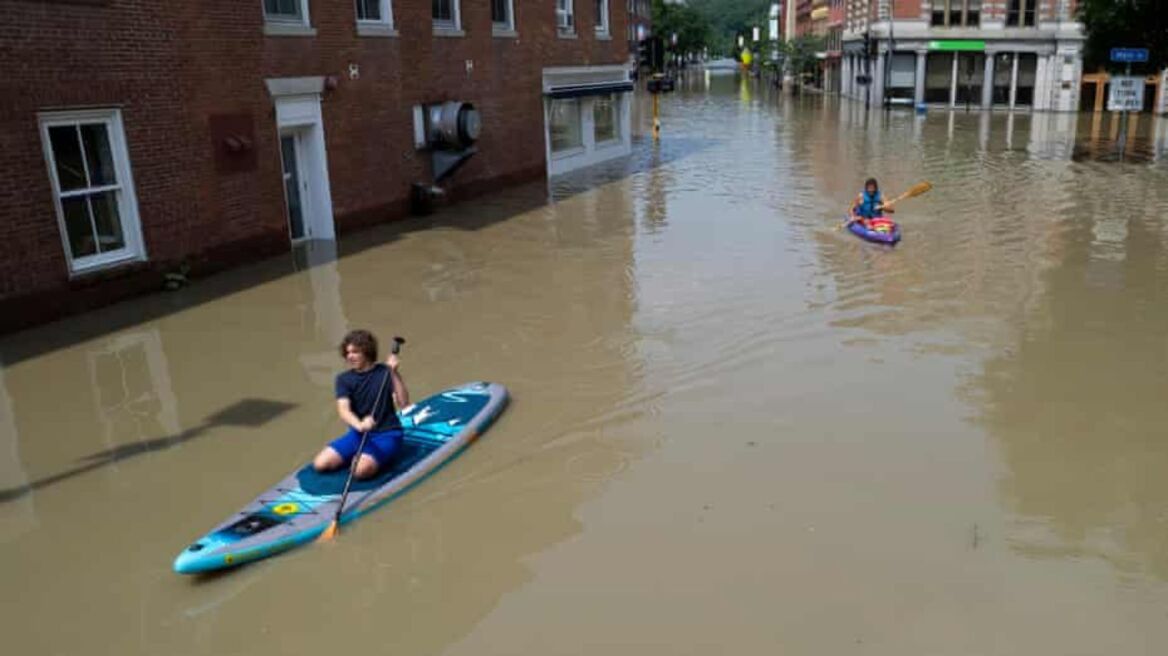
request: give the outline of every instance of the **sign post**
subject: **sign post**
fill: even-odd
[[[1125,74],[1122,78],[1117,76],[1112,76],[1108,104],[1108,111],[1122,111],[1119,138],[1119,156],[1123,159],[1127,140],[1128,116],[1129,111],[1141,111],[1143,106],[1144,82],[1143,77],[1132,77],[1131,72],[1131,63],[1146,63],[1149,58],[1149,51],[1145,48],[1117,48],[1110,49],[1110,61],[1125,64]]]

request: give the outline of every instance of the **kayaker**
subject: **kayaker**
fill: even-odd
[[[865,183],[864,188],[852,203],[850,223],[859,220],[866,227],[871,227],[870,220],[883,217],[886,212],[890,214],[895,211],[891,208],[887,208],[883,206],[884,201],[877,182],[876,178],[868,178]]]
[[[376,338],[367,330],[353,330],[346,335],[340,345],[340,353],[350,368],[336,376],[335,391],[338,415],[349,428],[345,434],[329,443],[314,459],[313,464],[316,471],[329,471],[348,466],[356,455],[364,433],[369,432],[369,436],[356,464],[354,475],[357,480],[372,477],[382,467],[386,466],[400,446],[403,434],[395,409],[409,406],[409,393],[399,371],[400,361],[396,354],[391,353],[383,364],[378,362],[378,344]]]

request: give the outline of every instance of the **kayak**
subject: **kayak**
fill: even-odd
[[[857,220],[853,220],[853,215],[844,219],[849,222],[847,226],[849,231],[861,238],[872,242],[893,245],[900,241],[901,237],[899,226],[892,220],[885,218],[870,219],[871,228],[867,227]]]
[[[182,551],[174,561],[174,571],[181,574],[193,574],[233,567],[280,553],[316,539],[334,519],[349,471],[348,467],[332,472],[316,472],[310,462],[291,474]],[[476,382],[446,390],[399,411],[404,437],[390,464],[372,478],[353,481],[339,524],[351,522],[402,494],[453,458],[487,429],[501,412],[508,401],[508,392],[501,384]]]

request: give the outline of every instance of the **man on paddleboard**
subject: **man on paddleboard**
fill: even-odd
[[[409,406],[409,393],[399,371],[400,362],[397,354],[391,353],[383,364],[378,362],[378,344],[376,338],[367,330],[353,330],[345,336],[340,346],[341,355],[350,368],[336,376],[335,387],[338,415],[349,428],[345,434],[330,442],[314,459],[313,466],[318,471],[329,471],[350,465],[358,450],[365,432],[369,434],[355,467],[354,475],[358,480],[371,477],[388,464],[400,446],[403,434],[395,409]]]

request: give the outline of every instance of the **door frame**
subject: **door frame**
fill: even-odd
[[[293,141],[293,156],[296,169],[295,173],[299,187],[301,220],[304,234],[299,238],[292,235],[289,212],[290,206],[287,191],[287,183],[283,184],[285,204],[285,217],[290,241],[295,244],[314,237],[313,222],[309,220],[307,208],[311,206],[311,199],[312,195],[304,164],[305,153],[304,138],[304,130],[297,127],[279,129],[282,181],[288,173],[284,165],[283,148],[283,139],[291,137]]]
[[[276,112],[277,140],[288,134],[295,135],[296,155],[301,185],[301,206],[306,238],[317,239],[335,239],[335,228],[328,171],[326,147],[319,92],[303,93],[303,85],[287,84],[282,86],[293,93],[276,93],[282,87],[269,82],[269,89],[272,93]],[[284,220],[291,239],[291,226],[288,220],[286,190]],[[281,151],[280,156],[281,183],[283,188],[283,156]]]

